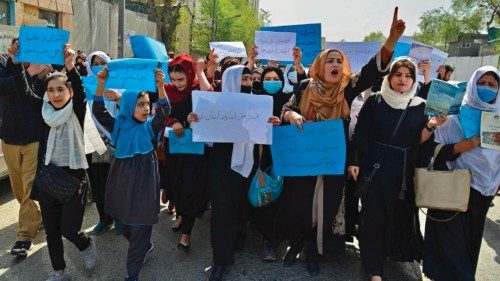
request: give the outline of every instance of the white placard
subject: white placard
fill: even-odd
[[[214,49],[216,54],[218,55],[217,63],[218,62],[219,62],[224,58],[229,56],[234,57],[247,57],[247,52],[243,42],[210,42],[209,45],[211,50]]]
[[[281,61],[293,61],[293,49],[296,45],[296,33],[288,32],[255,31],[255,44],[258,49],[257,50],[259,54],[258,57],[260,59],[265,59]]]
[[[244,143],[268,144],[272,144],[272,125],[267,122],[273,111],[273,100],[271,96],[243,94],[241,93],[219,93],[200,91],[193,91],[192,95],[193,111],[199,116],[199,121],[192,124],[194,142]]]

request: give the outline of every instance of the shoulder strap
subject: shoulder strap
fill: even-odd
[[[411,98],[407,105],[405,109],[402,113],[398,121],[397,125],[396,125],[392,134],[389,141],[389,144],[392,144],[392,142],[401,124],[408,109],[412,100]]]

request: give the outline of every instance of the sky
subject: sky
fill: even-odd
[[[419,19],[425,11],[440,7],[449,8],[451,0],[349,0],[345,1],[333,0],[260,0],[260,8],[271,13],[271,17],[272,25],[286,25],[312,23],[322,23],[322,36],[326,37],[326,42],[335,41],[339,41],[343,39],[347,41],[362,41],[364,37],[373,31],[380,31],[387,36],[389,32],[393,14],[394,7],[399,6],[399,18],[405,20],[406,25],[405,35],[411,35],[418,30]]]

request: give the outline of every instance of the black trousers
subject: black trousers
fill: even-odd
[[[246,196],[248,188],[244,186],[237,186],[220,185],[212,187],[211,228],[211,238],[213,253],[213,260],[215,265],[230,265],[234,264],[234,251],[244,247],[246,236],[246,227],[249,207],[248,200]]]
[[[148,249],[149,250],[151,238],[152,230],[153,225],[141,225],[139,226],[123,225],[122,230],[123,235],[129,243],[129,248],[128,248],[126,264],[127,269],[127,273],[129,277],[138,277],[141,270],[143,266]]]
[[[197,218],[184,215],[182,215],[182,221],[181,230],[182,234],[189,235],[191,235],[192,230],[194,226],[195,220]]]
[[[91,163],[89,169],[88,168],[91,186],[92,194],[94,200],[98,211],[99,217],[100,222],[111,223],[113,220],[113,218],[105,213],[105,203],[106,183],[108,176],[110,167],[110,163]]]
[[[64,252],[62,236],[73,243],[80,251],[84,251],[90,245],[90,238],[81,230],[85,208],[84,192],[83,194],[77,194],[68,202],[64,204],[60,204],[54,199],[45,196],[44,200],[40,200],[41,211],[45,229],[48,248],[53,270],[62,270],[66,268],[64,257]]]

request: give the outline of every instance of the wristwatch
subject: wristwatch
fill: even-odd
[[[435,127],[431,128],[430,129],[426,123],[425,129],[430,132],[433,132],[435,129]]]

